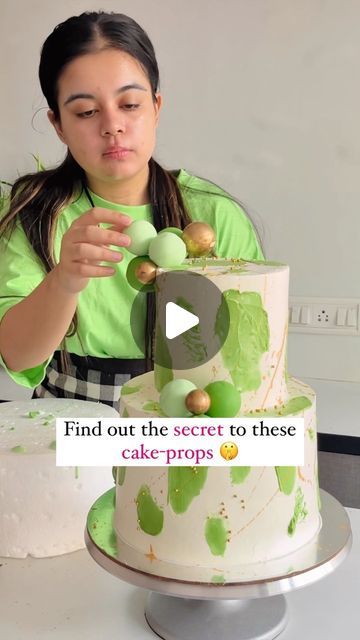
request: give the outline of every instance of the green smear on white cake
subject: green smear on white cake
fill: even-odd
[[[211,577],[211,582],[215,584],[223,584],[225,583],[225,579],[224,575],[215,575]]]
[[[138,494],[136,502],[137,504],[137,508],[138,522],[141,529],[146,533],[152,535],[157,535],[161,533],[163,526],[164,516],[163,511],[156,503],[151,495],[149,487],[143,484]]]
[[[201,335],[200,324],[197,325],[183,333],[181,337],[183,343],[187,350],[190,362],[191,362],[195,365],[201,364],[207,357],[207,350],[206,345],[202,342]],[[197,315],[193,305],[191,304],[182,297],[178,297],[176,300],[176,304],[187,311],[195,315]]]
[[[26,447],[25,447],[22,445],[17,445],[11,448],[11,452],[16,453],[26,453]]]
[[[122,486],[125,480],[126,471],[126,467],[114,467],[112,468],[112,472],[113,478],[115,483],[121,486]]]
[[[277,476],[279,487],[282,492],[286,495],[290,495],[294,489],[296,478],[296,467],[278,466],[275,468]]]
[[[126,396],[124,395],[129,395],[135,393],[136,393],[141,390],[141,385],[135,386],[130,386],[127,384],[123,386],[121,390],[121,395]]]
[[[260,361],[262,354],[269,350],[269,331],[268,316],[262,305],[261,296],[256,292],[240,292],[231,288],[223,293],[224,299],[218,310],[215,326],[215,332],[218,336],[221,343],[224,342],[221,351],[224,364],[229,371],[234,385],[241,391],[257,390],[261,383]],[[225,332],[227,313],[225,305],[227,305],[230,318],[229,331],[226,338]]]
[[[99,498],[94,504],[90,510],[87,519],[87,527],[92,537],[98,546],[106,552],[110,557],[116,557],[118,552],[117,545],[116,535],[113,528],[112,523],[114,511],[115,491],[111,489]]]
[[[158,402],[148,401],[142,407],[143,410],[159,416],[162,417],[166,417],[162,410],[161,409],[160,405]]]
[[[300,487],[298,487],[295,497],[295,503],[294,514],[290,521],[288,528],[288,533],[290,536],[294,535],[298,523],[305,519],[308,514],[304,500],[304,496],[302,491]]]
[[[223,519],[218,517],[213,517],[206,520],[205,531],[205,537],[208,545],[212,554],[218,556],[223,556],[225,552],[226,548],[227,538],[228,533]]]
[[[33,411],[29,411],[27,415],[27,417],[31,418],[32,419],[40,415],[40,411],[35,411],[35,410]]]
[[[208,467],[174,467],[168,469],[168,502],[176,514],[180,514],[185,512],[195,497],[199,495],[205,484],[208,472]]]
[[[241,484],[246,479],[250,472],[251,468],[252,467],[246,466],[239,466],[237,467],[233,466],[230,470],[231,482],[234,484]]]
[[[173,379],[172,365],[172,361],[169,350],[165,341],[160,325],[158,323],[156,335],[156,343],[155,347],[156,353],[154,364],[154,380],[157,391],[160,392],[165,385]],[[162,365],[156,364],[161,361]]]

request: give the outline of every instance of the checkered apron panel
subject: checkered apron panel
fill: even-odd
[[[32,398],[40,398],[55,397],[100,402],[119,410],[121,386],[133,377],[145,371],[144,361],[140,360],[136,362],[123,360],[74,356],[70,354],[69,373],[64,373],[61,368],[60,353],[56,352],[48,365],[45,377],[41,384],[35,388]],[[122,373],[116,372],[117,368],[121,369]],[[128,368],[129,372],[123,372],[124,368]]]

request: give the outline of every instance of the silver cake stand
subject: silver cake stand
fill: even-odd
[[[150,590],[145,611],[146,620],[153,631],[161,638],[168,640],[239,640],[270,640],[278,636],[286,626],[288,619],[286,599],[283,594],[311,584],[333,572],[346,557],[351,547],[352,538],[350,522],[346,511],[336,499],[325,491],[320,491],[321,501],[322,528],[313,540],[296,552],[273,561],[232,567],[225,571],[215,568],[187,567],[157,560],[153,553],[141,554],[117,539],[112,524],[115,506],[115,487],[98,499],[89,512],[85,534],[86,545],[90,554],[97,563],[111,574],[133,585]]]

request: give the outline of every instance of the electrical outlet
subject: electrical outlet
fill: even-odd
[[[291,296],[289,302],[289,330],[297,332],[317,333],[345,335],[360,335],[360,299],[354,299],[311,298],[304,297]]]

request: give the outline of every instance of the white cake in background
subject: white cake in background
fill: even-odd
[[[196,270],[213,282],[231,302],[229,338],[209,363],[179,371],[172,367],[171,345],[165,343],[156,324],[156,346],[168,352],[162,355],[162,363],[167,357],[168,367],[156,366],[154,371],[134,378],[123,386],[120,409],[121,416],[150,418],[163,415],[159,403],[160,391],[167,382],[176,377],[188,379],[201,388],[214,381],[225,380],[233,383],[241,393],[241,408],[238,415],[246,417],[279,416],[304,418],[304,465],[300,467],[202,467],[117,467],[114,526],[118,539],[139,552],[138,569],[157,574],[157,561],[163,561],[185,566],[213,568],[220,572],[242,565],[269,561],[295,552],[312,540],[320,530],[321,524],[318,484],[315,394],[311,388],[286,374],[286,351],[288,320],[288,266],[269,263],[208,259],[199,261],[187,261],[186,268]],[[163,277],[161,289],[155,292],[166,300],[173,300]],[[198,316],[195,298],[188,309]],[[206,424],[206,419],[198,418],[200,424]]]
[[[84,548],[84,530],[87,514],[95,499],[111,486],[111,467],[56,467],[56,434],[55,423],[57,417],[118,417],[118,413],[110,407],[100,403],[61,399],[40,399],[25,401],[0,403],[0,557],[24,558],[28,555],[39,558],[59,555]]]

